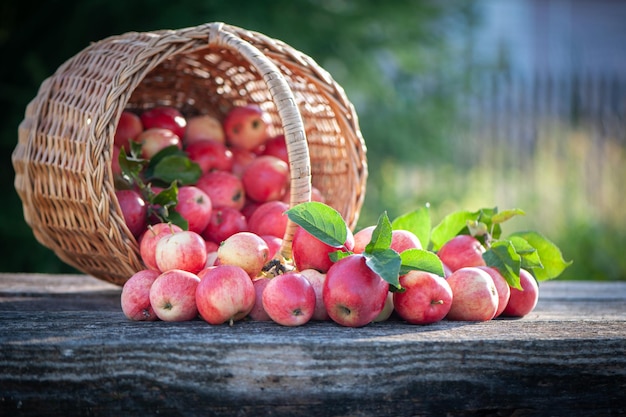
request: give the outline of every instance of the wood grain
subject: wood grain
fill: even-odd
[[[342,416],[481,415],[582,415],[625,415],[626,407],[626,283],[549,282],[542,285],[540,301],[534,313],[521,319],[499,319],[484,323],[442,322],[427,326],[412,326],[396,320],[351,330],[328,322],[289,328],[262,322],[240,322],[232,326],[212,326],[200,320],[182,323],[139,323],[126,320],[119,306],[119,288],[84,276],[37,276],[0,273],[0,415],[208,415]]]

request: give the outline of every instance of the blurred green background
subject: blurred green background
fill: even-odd
[[[335,0],[212,1],[208,0],[103,0],[59,1],[4,1],[0,7],[0,106],[0,140],[2,208],[0,212],[0,232],[6,248],[0,258],[0,271],[61,273],[76,271],[60,262],[52,252],[37,243],[23,219],[21,203],[13,187],[14,174],[10,158],[17,141],[17,128],[28,102],[36,95],[38,85],[66,60],[94,41],[123,32],[181,28],[219,20],[280,39],[313,58],[341,84],[356,108],[367,147],[370,175],[359,227],[372,224],[385,209],[391,218],[429,203],[434,224],[453,210],[491,207],[524,209],[527,214],[504,225],[504,233],[530,229],[542,232],[562,249],[565,259],[575,261],[559,279],[626,280],[626,224],[624,182],[626,178],[626,27],[626,3],[606,0],[415,1]]]

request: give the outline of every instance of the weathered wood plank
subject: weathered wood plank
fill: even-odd
[[[398,321],[370,325],[360,329],[348,329],[329,323],[311,323],[299,328],[286,328],[271,323],[241,322],[231,326],[211,326],[199,320],[183,323],[135,323],[124,319],[119,306],[119,288],[85,277],[71,276],[59,277],[0,274],[0,415],[124,415],[147,414],[178,415],[352,415],[356,416],[379,415],[622,415],[626,414],[626,283],[546,283],[536,311],[519,320],[496,320],[484,323],[441,322],[428,326],[411,326]]]

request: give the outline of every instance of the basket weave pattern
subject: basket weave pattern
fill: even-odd
[[[329,204],[338,210],[351,228],[355,227],[364,198],[367,175],[366,150],[354,108],[339,85],[309,57],[278,40],[223,23],[209,23],[198,27],[141,33],[133,32],[104,39],[89,46],[67,61],[41,85],[37,95],[28,105],[18,132],[19,140],[12,156],[16,189],[23,203],[24,216],[38,241],[55,252],[61,260],[90,275],[121,285],[136,271],[143,268],[136,241],[126,226],[116,198],[111,166],[114,132],[123,109],[140,111],[163,105],[177,107],[186,117],[207,113],[221,119],[232,106],[256,103],[271,115],[275,134],[284,133],[288,148],[291,173],[290,206],[310,200],[311,184],[321,190]],[[289,223],[281,254],[289,258],[294,225]]]

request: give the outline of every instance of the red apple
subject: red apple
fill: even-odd
[[[209,222],[202,235],[205,239],[219,244],[226,239],[236,233],[244,231],[248,231],[247,221],[244,215],[237,209],[229,207],[221,207],[223,208],[214,209]]]
[[[514,288],[510,288],[510,297],[506,307],[501,316],[514,317],[522,317],[530,313],[535,307],[538,301],[539,294],[539,290],[537,282],[530,272],[524,269],[520,269],[519,277],[522,290]]]
[[[145,201],[137,191],[133,190],[117,190],[115,193],[126,225],[135,238],[137,238],[147,229],[147,217],[148,207],[145,202]]]
[[[163,237],[177,232],[181,232],[183,229],[178,226],[171,223],[158,223],[153,225],[149,225],[146,231],[141,236],[139,241],[141,258],[145,266],[149,269],[158,270],[158,267],[156,263],[156,246],[159,240]]]
[[[244,270],[253,278],[257,276],[261,272],[264,265],[270,260],[269,255],[269,248],[266,242],[259,236],[250,232],[240,232],[234,234],[222,242],[218,249],[218,254],[216,262],[217,265],[233,265],[238,266]]]
[[[121,305],[123,313],[128,319],[138,321],[155,321],[157,317],[150,303],[150,289],[156,278],[160,275],[160,271],[144,269],[137,272],[130,277],[123,286],[121,294]]]
[[[330,318],[338,324],[349,327],[362,327],[373,321],[380,313],[384,307],[389,290],[389,284],[367,266],[365,256],[358,254],[352,254],[334,263],[328,271],[323,291],[323,300]]]
[[[234,147],[230,147],[233,157],[233,162],[231,172],[240,178],[242,177],[245,170],[252,161],[258,157],[254,152],[242,148]]]
[[[197,233],[192,231],[181,231],[162,237],[158,242],[155,249],[155,256],[157,267],[163,272],[173,269],[184,270],[195,274],[202,270],[206,265],[207,253],[205,240]]]
[[[206,240],[205,241],[207,249],[207,255],[206,268],[212,267],[215,266],[215,263],[217,259],[217,251],[219,247],[219,244],[215,242]]]
[[[140,117],[136,114],[129,111],[123,111],[118,122],[114,136],[114,145],[120,148],[124,147],[127,153],[130,151],[129,141],[131,140],[135,141],[137,137],[144,129]]]
[[[316,298],[315,309],[311,319],[318,321],[325,321],[330,319],[323,300],[323,289],[326,278],[326,274],[320,273],[319,271],[312,269],[306,269],[299,272],[309,281],[315,292]]]
[[[492,267],[484,266],[478,266],[478,268],[485,270],[492,278],[498,292],[498,296],[499,300],[498,304],[498,308],[494,317],[499,317],[502,313],[506,307],[510,299],[511,289],[509,285],[505,279],[498,270]]]
[[[444,244],[437,253],[442,262],[448,266],[452,272],[464,267],[486,266],[482,255],[486,250],[479,241],[474,237],[469,235],[457,235]]]
[[[159,128],[152,128],[143,131],[142,133],[137,136],[136,141],[142,145],[141,152],[141,156],[145,159],[150,159],[160,151],[169,146],[176,146],[182,150],[182,145],[179,137],[174,133],[171,130]]]
[[[160,128],[172,131],[178,138],[182,139],[185,135],[186,123],[187,123],[185,117],[176,108],[165,106],[161,106],[148,110],[144,111],[140,116],[141,121],[145,130],[153,128]]]
[[[192,185],[180,186],[178,192],[178,202],[176,206],[176,210],[188,223],[188,230],[198,233],[202,233],[210,222],[213,209],[212,199],[200,188]]]
[[[225,143],[225,136],[221,122],[216,118],[210,115],[198,115],[187,118],[187,122],[183,140],[184,145],[187,146],[193,143],[204,141],[216,141],[221,143]]]
[[[272,235],[280,238],[284,237],[287,228],[288,216],[284,213],[289,209],[289,205],[281,201],[271,201],[260,204],[249,218],[248,225],[250,231],[259,235]]]
[[[222,265],[209,269],[204,273],[196,292],[196,304],[201,317],[210,324],[217,325],[227,322],[231,323],[245,318],[250,312],[254,306],[256,297],[253,283],[248,274],[241,267],[230,265]]]
[[[275,236],[269,235],[261,235],[260,237],[267,243],[269,250],[269,259],[273,259],[281,248],[283,243],[283,239]]]
[[[255,302],[254,306],[250,312],[248,316],[253,320],[258,321],[271,321],[271,318],[264,309],[262,299],[263,292],[267,285],[272,279],[268,277],[259,277],[253,280],[253,284],[255,291]]]
[[[226,137],[226,141],[229,145],[243,148],[250,151],[254,150],[265,143],[270,136],[269,131],[271,120],[268,113],[264,112],[258,105],[251,104],[246,106],[240,106],[232,108],[227,114],[223,122],[223,125]]]
[[[153,283],[150,290],[150,303],[156,314],[162,321],[186,321],[194,319],[198,313],[195,297],[197,287],[200,281],[198,276],[190,272],[181,270],[173,269],[160,274]]]
[[[262,155],[269,155],[274,156],[280,159],[289,164],[289,160],[287,147],[285,139],[285,136],[282,134],[271,138],[266,141],[264,151],[263,149]]]
[[[205,173],[215,170],[222,171],[231,171],[234,163],[233,153],[221,142],[210,140],[191,143],[185,147],[185,151],[190,160],[198,164],[202,172]]]
[[[242,180],[230,172],[222,171],[211,171],[201,175],[196,184],[196,186],[204,191],[210,198],[214,208],[230,207],[238,210],[242,209],[245,203],[246,197]]]
[[[117,178],[122,176],[122,172],[121,167],[119,162],[120,148],[119,146],[115,146],[114,145],[112,154],[111,165],[113,176]]]
[[[394,306],[395,310],[400,317],[409,323],[423,325],[437,322],[446,317],[450,310],[453,300],[453,294],[451,286],[444,278],[434,274],[423,271],[417,271],[413,270],[399,278],[400,284],[405,290],[404,292],[398,292],[394,293]]]
[[[333,264],[329,256],[330,253],[338,250],[347,251],[352,251],[354,247],[354,237],[351,231],[347,228],[347,237],[343,248],[333,247],[321,241],[298,225],[294,233],[292,243],[292,254],[295,266],[298,270],[313,269],[326,273]]]
[[[307,323],[311,318],[315,309],[316,297],[314,289],[304,275],[298,272],[292,271],[277,276],[271,279],[263,292],[262,297],[263,307],[273,321],[284,326],[298,326]]]
[[[498,308],[499,296],[493,280],[489,274],[483,270],[475,267],[464,267],[453,272],[446,280],[452,289],[453,297],[452,304],[446,318],[450,320],[469,321],[487,321],[492,319],[495,315]]]
[[[273,156],[259,156],[250,163],[245,170],[241,179],[247,196],[255,201],[262,202],[277,200],[281,200],[286,193],[290,184],[289,167],[285,162]]]

